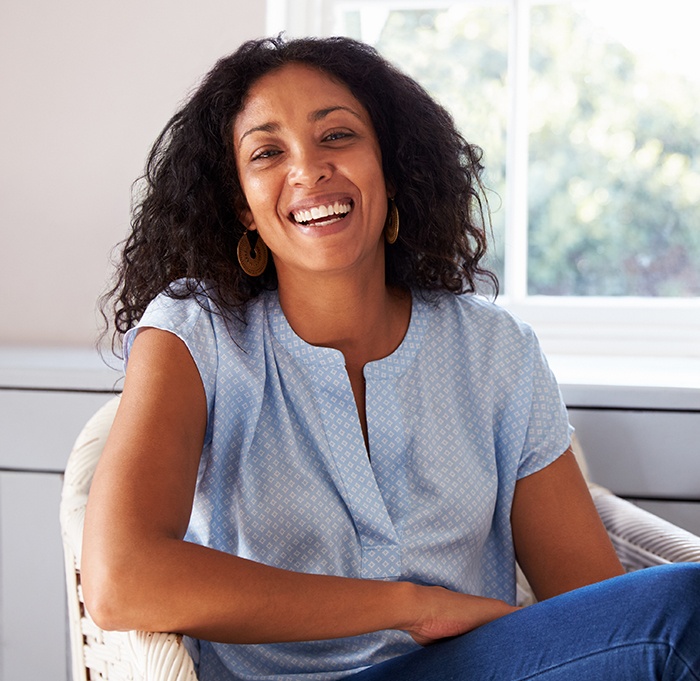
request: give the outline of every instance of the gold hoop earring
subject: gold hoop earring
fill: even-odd
[[[385,239],[388,244],[394,244],[397,240],[399,232],[399,224],[400,222],[398,209],[393,199],[389,199],[390,203],[390,207],[384,232]]]
[[[268,261],[268,249],[264,242],[260,239],[257,231],[247,230],[240,239],[237,246],[237,255],[238,261],[241,267],[246,274],[252,277],[260,276],[266,268]]]

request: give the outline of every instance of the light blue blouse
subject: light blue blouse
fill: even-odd
[[[163,295],[152,302],[138,325],[168,330],[186,342],[200,372],[208,403],[208,424],[187,540],[264,563],[295,571],[387,580],[407,580],[515,602],[514,558],[510,514],[515,482],[554,461],[569,446],[570,428],[560,393],[531,329],[500,308],[476,297],[441,294],[428,298],[414,291],[410,324],[403,342],[391,356],[365,365],[367,415],[371,458],[366,449],[342,352],[310,345],[296,335],[286,320],[275,292],[266,293],[247,305],[246,325],[207,310],[192,299],[179,300]],[[251,645],[200,644],[200,674],[202,681],[336,679],[418,647],[406,632],[384,631],[351,638],[317,642]],[[134,328],[125,338],[126,357],[136,332]]]

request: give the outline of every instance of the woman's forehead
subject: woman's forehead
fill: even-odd
[[[349,87],[339,79],[319,68],[302,63],[291,63],[282,66],[262,76],[252,84],[245,99],[241,110],[235,118],[234,129],[244,120],[248,122],[260,116],[269,116],[294,106],[298,108],[307,107],[310,111],[316,108],[342,108],[351,110],[370,123],[369,116],[361,102],[353,95]]]

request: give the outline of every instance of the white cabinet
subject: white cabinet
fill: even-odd
[[[700,412],[638,410],[596,408],[592,409],[569,408],[570,421],[578,431],[582,447],[587,456],[591,477],[596,481],[612,489],[615,493],[626,497],[664,499],[676,501],[700,501]]]
[[[655,360],[623,357],[609,358],[555,358],[552,365],[561,385],[571,422],[575,426],[593,480],[655,514],[700,536],[700,384],[700,359]]]
[[[0,385],[0,432],[2,436],[2,447],[0,455],[1,469],[56,472],[62,473],[69,454],[76,437],[82,426],[97,409],[109,399],[110,395],[99,392],[88,392],[32,389],[24,390],[3,389]]]
[[[50,679],[54,681],[63,681],[68,678],[66,650],[67,629],[62,562],[62,550],[57,513],[61,489],[61,476],[57,474],[2,472],[0,478],[0,636],[2,644],[0,655],[0,678],[6,681],[26,679]]]
[[[100,360],[89,353],[56,352],[51,354],[0,350],[0,681],[48,680],[69,681],[70,669],[62,546],[58,515],[64,468],[74,440],[88,418],[111,397],[110,392],[118,375],[100,364]]]

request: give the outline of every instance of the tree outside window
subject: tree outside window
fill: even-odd
[[[374,43],[382,53],[412,75],[451,111],[466,138],[484,148],[494,232],[493,266],[502,276],[505,247],[507,182],[527,182],[527,208],[521,224],[526,225],[527,296],[629,296],[686,298],[700,295],[700,79],[698,43],[681,26],[696,24],[700,14],[694,2],[634,3],[611,0],[604,5],[594,2],[530,2],[527,30],[529,68],[527,72],[527,178],[511,176],[507,141],[512,71],[509,67],[512,2],[457,2],[441,6],[393,3],[384,11],[352,3],[336,3],[343,32]]]

